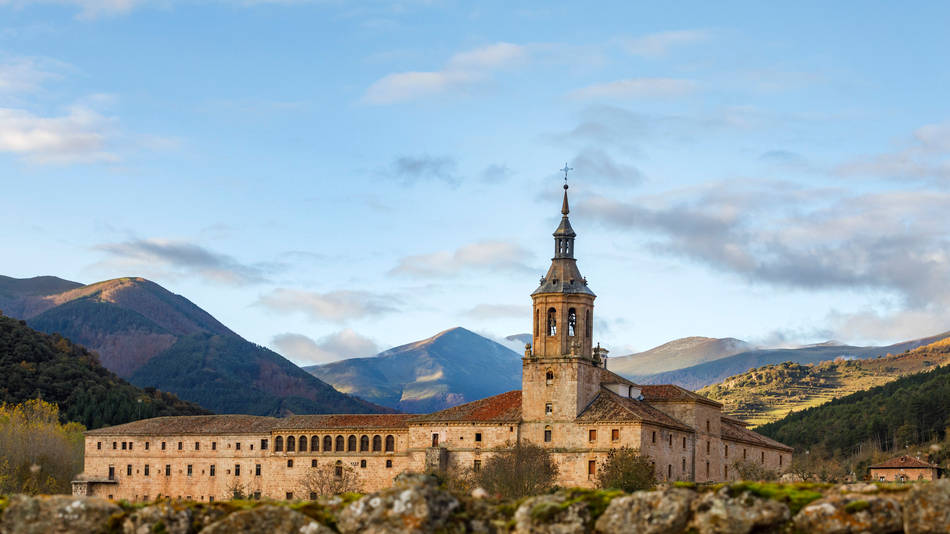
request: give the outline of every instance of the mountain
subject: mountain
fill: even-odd
[[[720,383],[704,387],[698,393],[723,403],[725,413],[755,425],[774,421],[791,412],[823,404],[831,400],[893,381],[902,376],[926,371],[950,362],[950,338],[939,341],[897,354],[890,354],[869,359],[835,360],[812,364],[801,364],[790,362],[756,368],[729,378]]]
[[[893,450],[927,442],[933,439],[941,440],[946,438],[948,416],[950,416],[950,366],[945,365],[928,371],[898,378],[886,384],[839,398],[822,405],[790,414],[780,420],[758,427],[757,432],[802,450],[818,448],[827,451],[839,451],[844,454],[859,450],[865,442],[883,450]]]
[[[385,406],[412,413],[428,413],[515,389],[521,389],[521,355],[497,343],[458,326],[442,332],[428,339],[389,349],[373,357],[349,359],[322,365],[312,366],[304,369],[340,390]]]
[[[686,337],[672,341],[646,351],[629,355],[609,358],[608,364],[612,371],[625,376],[644,376],[687,367],[723,358],[754,349],[753,346],[744,341],[733,338]]]
[[[376,413],[390,410],[339,392],[272,351],[245,340],[187,299],[143,278],[122,278],[84,285],[48,277],[41,279],[20,280],[5,278],[0,281],[6,308],[37,330],[60,334],[98,353],[103,366],[136,385],[154,387],[168,391],[218,413],[245,413],[259,415],[275,415],[287,413]]]
[[[729,377],[743,373],[750,369],[787,362],[810,364],[842,358],[843,359],[868,358],[889,353],[893,354],[916,348],[950,336],[949,332],[930,337],[904,342],[882,347],[859,347],[844,345],[833,345],[821,344],[789,349],[761,349],[743,352],[730,356],[688,367],[654,374],[621,374],[632,380],[648,384],[672,383],[693,390],[722,381]],[[611,360],[610,367],[615,369]]]
[[[99,364],[95,354],[59,335],[50,335],[31,329],[23,321],[0,315],[0,402],[14,404],[37,398],[57,404],[64,420],[80,422],[88,428],[116,425],[144,418],[174,415],[197,415],[210,413],[199,406],[179,399],[175,396],[152,388],[138,389]]]

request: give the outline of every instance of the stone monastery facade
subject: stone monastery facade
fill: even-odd
[[[604,350],[592,345],[594,294],[578,269],[574,255],[575,233],[570,225],[567,188],[565,184],[561,222],[555,232],[555,252],[551,267],[531,296],[533,341],[524,352],[521,391],[513,391],[425,415],[299,415],[282,418],[235,415],[160,417],[86,432],[84,473],[72,484],[74,493],[134,501],[166,497],[205,501],[230,498],[235,489],[246,495],[277,499],[312,498],[303,481],[314,468],[331,465],[335,474],[355,472],[364,492],[389,486],[398,472],[478,468],[497,450],[525,441],[548,448],[559,467],[559,486],[592,486],[609,450],[622,447],[637,448],[653,459],[658,479],[704,482],[734,479],[736,462],[756,462],[768,469],[782,471],[791,465],[792,448],[748,430],[743,422],[721,415],[721,404],[674,385],[639,385],[607,370]]]

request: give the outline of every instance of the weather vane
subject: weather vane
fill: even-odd
[[[560,169],[559,170],[565,173],[564,174],[565,185],[567,185],[568,176],[568,172],[574,170],[574,169],[568,166],[567,162],[566,161],[564,168]]]

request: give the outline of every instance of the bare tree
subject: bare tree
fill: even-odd
[[[301,476],[298,484],[302,495],[311,499],[322,496],[331,496],[348,492],[358,492],[362,490],[359,478],[355,470],[339,461],[335,463],[325,463],[309,468],[305,474]]]
[[[766,481],[779,479],[776,471],[765,468],[763,464],[748,460],[737,460],[733,465],[734,472],[743,480]]]
[[[519,443],[510,448],[495,450],[475,475],[475,482],[491,493],[510,498],[517,498],[544,493],[554,486],[559,469],[545,448],[529,443]]]

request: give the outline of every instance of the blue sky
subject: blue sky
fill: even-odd
[[[690,335],[740,338],[763,345],[790,345],[835,339],[856,343],[896,341],[950,330],[950,193],[950,77],[947,3],[798,2],[782,7],[764,3],[605,3],[594,6],[573,2],[316,2],[296,1],[0,0],[0,183],[2,274],[19,277],[49,274],[87,283],[120,276],[145,276],[192,300],[242,335],[304,364],[369,354],[459,325],[496,337],[529,330],[531,292],[548,265],[560,202],[560,167],[570,162],[572,211],[580,268],[597,294],[595,338],[617,355]]]

